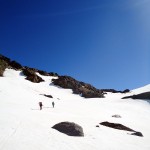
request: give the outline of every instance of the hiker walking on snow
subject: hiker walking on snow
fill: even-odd
[[[52,103],[53,109],[55,104],[53,101]]]
[[[40,110],[42,110],[42,106],[43,106],[42,102],[39,102]]]

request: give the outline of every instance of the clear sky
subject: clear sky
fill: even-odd
[[[69,75],[81,81],[89,83],[98,88],[114,88],[118,90],[122,90],[127,88],[132,89],[149,84],[150,84],[150,0],[0,0],[0,53],[27,66],[33,67],[50,72],[56,72],[61,75]]]

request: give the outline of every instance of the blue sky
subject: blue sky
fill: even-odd
[[[91,84],[99,88],[114,88],[120,90],[122,90],[126,88],[133,89],[150,83],[150,4],[150,0],[31,0],[0,0],[0,53],[27,66],[33,67],[51,72],[51,71],[56,72],[61,75],[68,75],[80,80]]]

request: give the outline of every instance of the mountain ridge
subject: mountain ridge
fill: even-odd
[[[53,76],[58,77],[58,79],[54,79],[53,82],[53,84],[59,86],[63,88],[70,89],[72,89],[74,94],[79,94],[83,97],[88,98],[104,98],[104,96],[106,92],[119,93],[127,93],[131,90],[127,89],[123,91],[118,91],[114,89],[98,89],[93,86],[90,84],[79,81],[69,76],[64,76],[58,75],[58,74],[53,72],[49,72],[49,73],[45,71],[33,68],[27,67],[28,66],[23,66],[19,63],[18,62],[13,60],[13,61],[9,58],[0,54],[0,76],[2,77],[4,72],[6,68],[11,68],[17,70],[22,70],[22,73],[27,76],[26,79],[32,82],[36,83],[43,82],[43,79],[36,74],[36,72],[42,75],[47,76]]]
[[[108,149],[123,150],[149,150],[150,146],[149,142],[150,136],[149,128],[150,124],[150,103],[146,100],[139,99],[139,100],[130,98],[126,99],[121,99],[122,97],[143,92],[150,91],[150,85],[136,89],[127,93],[117,93],[107,92],[104,98],[91,98],[89,99],[82,97],[78,94],[73,94],[72,89],[68,89],[62,88],[53,84],[54,80],[60,78],[57,76],[50,76],[42,75],[35,71],[35,75],[38,75],[43,81],[38,83],[27,80],[27,76],[23,74],[22,70],[12,69],[8,68],[5,69],[3,76],[5,77],[0,77],[0,149],[5,150],[27,150],[25,149],[34,150],[38,149],[41,150],[47,150],[51,149],[56,150],[79,150],[77,149],[86,150],[104,150]],[[75,125],[79,125],[83,136],[79,137],[73,137],[67,136],[79,130],[79,127]],[[72,86],[75,84],[68,83],[66,78],[60,81],[66,81],[63,86],[67,85]],[[39,102],[42,102],[43,107],[40,111]],[[32,70],[34,76],[34,68],[29,70],[32,77]],[[53,127],[60,124],[59,128],[55,129]],[[51,106],[53,101],[55,103],[55,107]],[[133,129],[130,131],[126,131],[127,128]],[[83,83],[78,83],[83,86]]]

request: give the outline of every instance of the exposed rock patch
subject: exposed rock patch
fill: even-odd
[[[100,124],[108,127],[120,130],[130,131],[131,132],[135,132],[130,134],[131,135],[133,135],[143,137],[143,134],[140,132],[134,130],[121,124],[117,123],[112,123],[105,121],[107,122],[101,122]],[[96,125],[96,127],[97,127],[97,126]]]
[[[130,98],[135,99],[145,99],[150,100],[150,92],[147,92],[143,93],[135,95],[127,96],[122,98],[122,99],[126,99]]]
[[[9,65],[14,69],[18,70],[23,68],[22,65],[15,61],[11,61]]]
[[[35,71],[31,68],[32,69],[28,68],[24,68],[23,70],[23,74],[28,77],[25,78],[30,81],[35,83],[39,83],[45,80],[42,79],[42,78],[37,75],[36,75]]]
[[[117,118],[121,118],[121,116],[116,114],[117,115],[112,115],[112,117]]]
[[[131,134],[132,135],[143,137],[143,134],[140,132],[136,132]]]
[[[54,79],[52,80],[53,84],[61,87],[67,89],[72,89],[74,94],[79,94],[83,97],[88,98],[97,98],[95,97],[103,98],[104,96],[103,92],[102,91],[97,89],[89,84],[83,83],[85,82],[80,82],[71,77],[67,76],[59,76],[59,78],[58,79]]]
[[[6,68],[11,68],[16,70],[24,68],[20,65],[22,64],[17,63],[16,61],[12,61],[8,58],[2,55],[0,55],[0,76],[3,76],[3,74]]]
[[[5,69],[9,67],[11,65],[9,65],[11,61],[10,59],[2,55],[0,55],[0,76],[2,77],[5,70]]]
[[[75,123],[71,122],[62,122],[60,123],[59,123],[53,126],[52,128],[58,130],[58,131],[68,135],[71,136],[84,136],[83,128],[79,125]]]
[[[45,72],[47,71],[37,70],[38,73],[44,76],[49,76],[49,73]]]
[[[137,132],[132,129],[121,124],[117,123],[103,122],[100,123],[100,124],[108,127],[120,130],[130,131],[135,132]]]
[[[47,74],[49,74],[49,76],[51,76],[58,77],[59,75],[57,73],[51,72]]]
[[[54,98],[50,95],[42,94],[39,94],[49,98]]]
[[[2,77],[5,70],[8,66],[8,62],[3,59],[2,60],[2,56],[0,56],[0,76]]]
[[[104,93],[108,92],[115,93],[127,93],[131,91],[128,89],[122,90],[124,91],[120,91],[113,89],[101,89]]]
[[[56,73],[52,72],[48,73],[48,72],[37,69],[33,68],[30,68],[26,66],[24,68],[31,71],[36,72],[44,76],[53,76],[55,77],[60,76]]]

